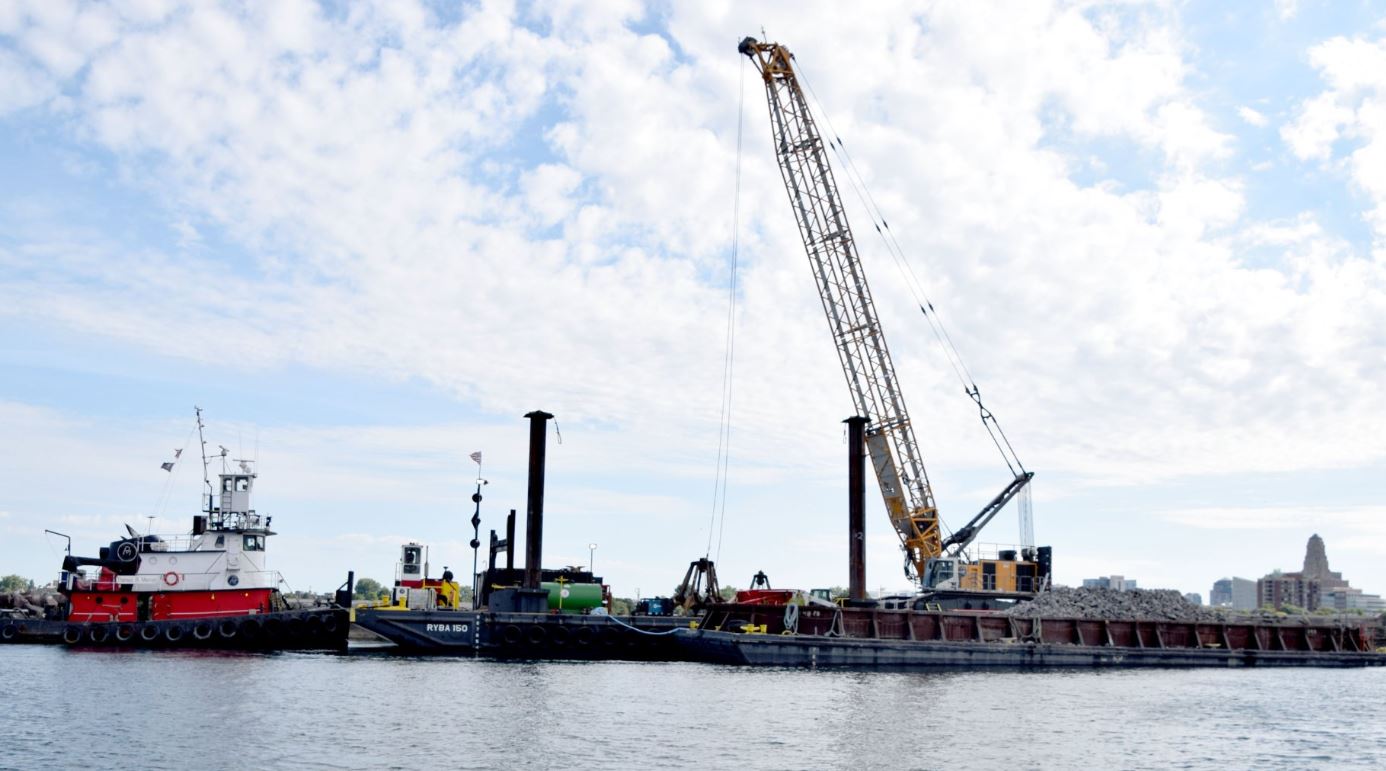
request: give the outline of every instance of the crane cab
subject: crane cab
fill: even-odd
[[[1017,559],[1017,552],[1011,549],[1001,550],[996,558],[971,561],[958,557],[937,557],[928,560],[922,582],[925,591],[961,591],[994,592],[1012,594],[1032,594],[1041,590],[1048,581],[1050,573],[1050,547],[1041,547],[1033,552],[1027,549],[1023,559]]]

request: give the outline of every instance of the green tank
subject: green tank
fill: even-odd
[[[540,587],[548,591],[548,606],[550,610],[560,609],[565,612],[584,612],[601,606],[603,597],[601,584],[542,582]]]

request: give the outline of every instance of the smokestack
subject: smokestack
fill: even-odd
[[[514,551],[516,519],[516,511],[511,509],[507,518],[506,525],[506,570],[513,570],[514,564]]]
[[[849,534],[849,601],[861,601],[866,599],[865,546],[865,470],[864,433],[868,418],[856,415],[844,421],[848,426],[849,464],[848,484]]]
[[[530,421],[530,454],[529,458],[526,539],[526,561],[523,587],[529,589],[540,589],[543,522],[543,505],[546,441],[546,423],[553,415],[541,410],[536,410],[525,415]]]

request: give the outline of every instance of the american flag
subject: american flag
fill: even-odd
[[[469,458],[479,465],[482,463],[482,451],[477,451],[470,454]]]

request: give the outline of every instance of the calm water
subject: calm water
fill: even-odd
[[[71,651],[55,646],[0,647],[0,768],[64,768],[197,769],[282,768],[893,768],[1386,768],[1386,669],[1352,671],[1315,670],[892,674],[757,670],[684,664],[594,663],[505,664],[459,659],[412,659],[353,655]]]

